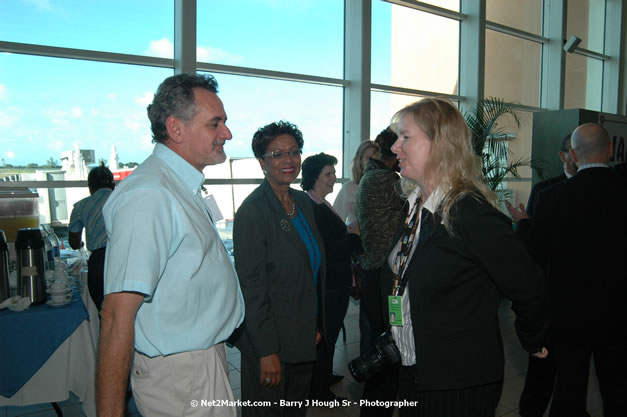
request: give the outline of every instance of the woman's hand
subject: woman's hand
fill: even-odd
[[[260,379],[259,383],[267,388],[275,387],[279,385],[281,381],[281,366],[280,359],[277,353],[260,358]]]
[[[316,331],[315,344],[318,345],[322,338],[321,333],[318,331]]]
[[[533,354],[532,356],[538,358],[543,359],[547,357],[548,355],[548,351],[544,346],[541,351]]]
[[[347,231],[348,233],[352,233],[358,235],[360,235],[360,231],[357,219],[347,226]]]

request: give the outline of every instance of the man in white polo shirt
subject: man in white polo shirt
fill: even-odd
[[[229,382],[224,342],[244,318],[244,304],[236,275],[201,193],[204,166],[222,163],[227,159],[222,146],[233,137],[225,124],[227,118],[221,101],[217,95],[217,83],[213,77],[188,74],[179,74],[168,78],[160,85],[148,110],[155,146],[153,153],[127,178],[120,183],[103,208],[108,239],[105,270],[105,299],[103,304],[97,378],[97,407],[99,416],[122,416],[128,376],[132,361],[131,384],[136,405],[143,416],[236,416],[235,408],[227,406],[199,407],[197,401],[218,399],[234,400]]]

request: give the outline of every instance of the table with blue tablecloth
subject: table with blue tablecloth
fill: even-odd
[[[96,355],[99,326],[98,313],[85,288],[81,294],[75,292],[71,303],[65,306],[53,307],[46,304],[34,305],[22,312],[0,310],[0,406],[13,405],[25,405],[63,401],[69,398],[70,390],[82,401],[85,413],[88,417],[95,416],[95,381]]]

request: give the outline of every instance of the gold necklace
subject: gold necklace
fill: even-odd
[[[294,217],[294,216],[296,212],[296,207],[295,202],[292,196],[290,195],[291,200],[292,204],[292,208],[290,212],[287,212],[288,217]]]

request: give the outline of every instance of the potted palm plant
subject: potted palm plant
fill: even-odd
[[[490,188],[496,193],[500,203],[511,196],[511,191],[504,187],[503,183],[509,177],[520,177],[518,170],[522,167],[530,167],[535,170],[541,175],[541,167],[528,158],[516,158],[512,156],[509,147],[509,142],[516,139],[515,135],[507,132],[503,126],[503,117],[509,115],[516,129],[520,127],[520,119],[513,107],[502,99],[493,97],[488,97],[478,101],[475,107],[462,113],[471,132],[473,149],[475,153],[482,159],[482,168],[485,179]]]

